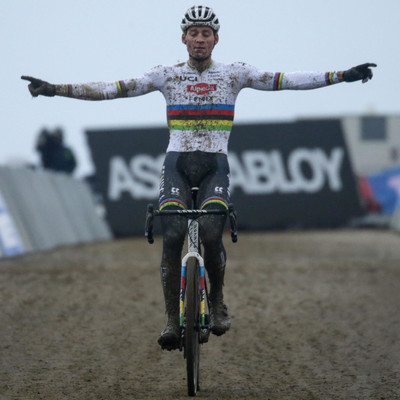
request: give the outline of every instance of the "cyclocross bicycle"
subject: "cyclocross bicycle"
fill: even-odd
[[[203,210],[197,209],[196,196],[198,188],[192,188],[192,209],[184,210],[155,210],[151,203],[147,207],[145,234],[149,243],[153,243],[153,216],[166,216],[177,215],[188,219],[188,253],[182,258],[180,296],[179,301],[181,338],[180,351],[184,351],[186,362],[188,396],[195,396],[200,387],[199,380],[200,344],[207,342],[210,333],[209,316],[208,312],[209,308],[207,284],[204,261],[201,255],[200,224],[200,219],[209,215],[228,215],[231,228],[231,237],[233,242],[237,242],[237,233],[236,214],[233,205],[229,205],[228,210]]]

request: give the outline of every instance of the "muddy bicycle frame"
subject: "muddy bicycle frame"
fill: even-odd
[[[181,282],[179,300],[179,323],[181,331],[180,350],[184,347],[184,356],[187,361],[187,379],[189,396],[195,396],[199,386],[199,344],[207,341],[210,331],[209,320],[206,310],[206,303],[208,299],[205,275],[204,259],[201,255],[200,224],[198,220],[201,216],[212,215],[225,215],[229,217],[231,228],[231,237],[233,242],[237,242],[237,233],[236,214],[231,203],[226,210],[220,209],[197,209],[196,200],[197,188],[192,188],[193,209],[185,210],[155,210],[151,203],[147,207],[145,234],[149,243],[153,243],[153,216],[180,216],[188,219],[188,253],[182,258],[181,269]],[[202,341],[203,334],[207,340]],[[192,292],[197,292],[197,295]]]

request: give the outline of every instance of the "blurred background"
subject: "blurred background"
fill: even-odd
[[[18,159],[38,163],[38,156],[34,148],[36,135],[44,128],[50,129],[62,128],[79,161],[75,174],[80,176],[90,172],[93,167],[84,136],[84,129],[147,126],[165,126],[165,103],[162,95],[157,92],[139,98],[98,103],[84,102],[62,98],[30,98],[25,81],[20,80],[20,75],[30,75],[55,83],[76,83],[94,81],[111,81],[136,77],[159,64],[172,64],[187,60],[186,50],[181,41],[180,21],[187,8],[193,5],[193,1],[181,0],[143,2],[124,0],[87,0],[76,2],[41,0],[35,1],[16,0],[0,3],[0,24],[2,59],[0,70],[2,78],[1,103],[1,126],[3,140],[0,147],[0,159],[2,164]],[[398,96],[400,85],[397,75],[400,56],[398,50],[400,2],[393,0],[379,2],[337,0],[333,4],[314,0],[271,2],[260,0],[233,3],[227,0],[210,1],[206,4],[214,8],[221,22],[220,41],[214,51],[214,59],[225,63],[244,61],[267,71],[321,71],[342,70],[364,62],[378,63],[374,79],[367,84],[345,84],[301,94],[294,92],[268,93],[244,90],[238,98],[235,117],[236,122],[284,121],[307,117],[335,117],[370,114],[390,115],[399,113]]]
[[[0,149],[0,165],[10,167],[28,166],[37,169],[44,168],[43,156],[38,147],[44,136],[62,134],[63,146],[71,152],[74,162],[67,172],[76,179],[93,183],[96,170],[85,132],[100,130],[166,128],[165,99],[157,92],[137,98],[98,102],[81,101],[64,98],[32,98],[20,76],[29,75],[54,83],[75,83],[95,81],[112,81],[137,77],[160,63],[168,65],[186,61],[187,53],[181,41],[180,21],[187,8],[193,5],[193,1],[159,0],[148,2],[121,0],[87,0],[76,2],[41,0],[34,1],[16,0],[0,3],[0,24],[2,59],[0,70],[2,80],[0,126],[2,131]],[[381,214],[384,208],[372,180],[378,175],[389,172],[392,179],[392,198],[400,163],[399,119],[400,115],[398,67],[400,59],[398,48],[400,3],[395,0],[376,2],[339,0],[329,3],[314,0],[270,2],[263,0],[236,3],[226,0],[210,1],[206,3],[214,9],[221,22],[220,41],[213,53],[214,59],[225,63],[244,61],[266,71],[326,71],[343,70],[365,62],[378,63],[373,80],[367,83],[342,84],[307,92],[262,92],[243,89],[236,104],[235,124],[285,124],[302,120],[340,120],[354,175],[361,188],[363,207]],[[99,203],[105,189],[96,188],[95,194]]]

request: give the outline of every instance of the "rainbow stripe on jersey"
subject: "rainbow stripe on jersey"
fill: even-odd
[[[208,104],[206,105],[173,105],[167,106],[167,114],[169,129],[171,130],[190,131],[206,130],[219,131],[231,131],[234,117],[234,105],[216,104]]]

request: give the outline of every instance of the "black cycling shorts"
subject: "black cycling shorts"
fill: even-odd
[[[174,208],[179,207],[185,209],[192,208],[191,203],[192,195],[191,188],[198,187],[197,200],[197,208],[201,209],[209,205],[215,208],[223,207],[228,209],[229,199],[229,166],[227,156],[224,154],[196,151],[194,152],[167,152],[162,171],[160,185],[159,209],[172,206]]]

